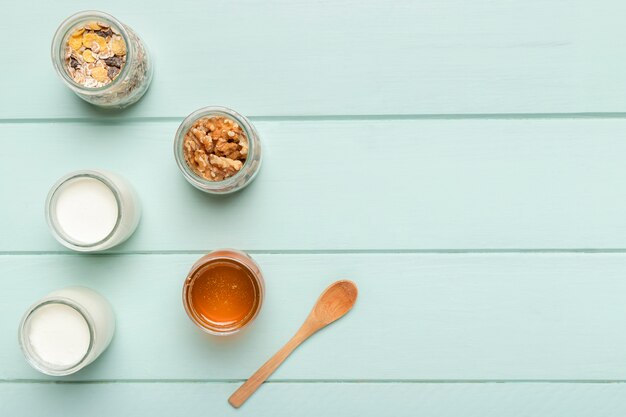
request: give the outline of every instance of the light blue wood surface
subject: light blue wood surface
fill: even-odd
[[[0,416],[227,415],[266,416],[566,416],[623,417],[626,413],[626,334],[622,329],[626,312],[626,201],[623,190],[626,120],[625,2],[618,0],[468,1],[456,0],[316,0],[133,2],[114,0],[99,6],[140,32],[153,54],[156,69],[153,85],[144,100],[123,112],[102,112],[80,101],[57,80],[49,59],[49,43],[60,20],[89,5],[63,1],[5,2],[0,30],[0,141]],[[119,330],[108,352],[82,372],[65,379],[39,375],[24,362],[17,344],[17,321],[32,302],[53,289],[80,283],[99,290],[114,304]],[[70,254],[51,238],[44,221],[43,204],[48,188],[63,174],[79,168],[106,168],[122,174],[135,185],[145,209],[137,234],[107,255]],[[262,137],[265,163],[256,181],[242,193],[216,199],[194,190],[178,172],[171,150],[174,132],[185,114],[208,104],[227,105],[251,117]],[[249,250],[266,276],[267,298],[258,320],[244,334],[224,340],[203,335],[186,317],[180,299],[182,279],[200,255],[219,246]],[[347,277],[359,284],[360,297],[353,312],[303,345],[245,406],[236,412],[225,401],[233,390],[292,335],[328,282]]]
[[[625,112],[626,64],[620,54],[624,47],[623,21],[626,5],[622,0],[518,0],[501,2],[489,0],[359,0],[272,0],[261,2],[254,0],[181,0],[174,4],[143,1],[110,0],[105,4],[107,11],[135,28],[146,41],[155,58],[155,78],[148,99],[125,112],[125,117],[181,117],[208,103],[229,105],[245,114],[259,116],[309,115],[444,114],[607,112]],[[0,46],[4,55],[0,68],[6,74],[19,65],[21,77],[1,77],[0,90],[9,104],[3,108],[4,118],[94,117],[98,112],[84,105],[59,83],[49,61],[49,43],[59,22],[85,5],[69,0],[57,0],[52,7],[44,2],[3,2],[4,22]]]
[[[47,230],[42,213],[45,196],[56,179],[71,170],[96,167],[112,169],[126,176],[136,187],[146,209],[137,234],[115,251],[200,251],[222,246],[254,250],[326,250],[539,249],[626,249],[626,198],[619,198],[626,172],[623,156],[626,152],[626,122],[621,119],[565,119],[547,120],[424,120],[260,121],[256,123],[264,141],[264,165],[257,180],[244,192],[216,200],[196,191],[180,174],[173,158],[172,141],[179,121],[37,123],[44,135],[31,135],[32,125],[25,123],[0,124],[1,137],[29,139],[6,142],[6,155],[34,155],[55,161],[17,178],[13,173],[32,162],[10,157],[0,167],[0,184],[12,197],[12,203],[3,208],[11,219],[0,239],[0,249],[7,251],[62,251]]]
[[[237,387],[238,383],[125,383],[68,384],[32,384],[8,383],[4,385],[6,402],[0,403],[0,412],[20,410],[23,417],[39,417],[43,415],[87,415],[97,417],[146,415],[160,417],[176,415],[217,415],[221,416],[266,415],[281,417],[301,416],[305,417],[334,416],[350,417],[377,416],[392,412],[394,416],[405,417],[423,416],[454,417],[461,415],[468,417],[497,417],[505,415],[512,417],[542,416],[595,417],[623,417],[626,411],[623,398],[626,393],[624,383],[599,384],[581,383],[470,383],[347,383],[341,382],[309,383],[295,382],[266,384],[255,398],[256,404],[247,403],[245,408],[235,410],[224,401]],[[24,400],[37,398],[35,406],[25,406]]]
[[[79,283],[99,290],[114,304],[119,324],[114,342],[101,359],[69,380],[238,380],[248,376],[296,331],[320,292],[335,279],[353,278],[359,283],[359,300],[353,312],[299,348],[271,378],[281,380],[555,380],[626,380],[626,333],[612,331],[622,325],[623,295],[626,291],[626,255],[618,254],[367,254],[254,254],[267,278],[267,298],[261,314],[248,331],[235,337],[218,339],[200,333],[187,318],[181,303],[182,279],[199,255],[157,254],[96,256],[68,255],[9,255],[2,257],[1,270],[20,278],[4,284],[0,312],[0,326],[12,335],[0,340],[0,378],[7,380],[50,379],[25,366],[15,340],[15,327],[23,311],[38,297],[53,289]]]

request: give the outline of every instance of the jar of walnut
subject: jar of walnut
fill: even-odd
[[[198,110],[188,116],[181,124],[177,130],[174,144],[174,152],[177,164],[187,181],[197,188],[208,193],[225,194],[237,191],[250,184],[255,177],[261,165],[261,147],[257,131],[247,118],[231,109],[223,107],[212,106]]]
[[[52,60],[56,71],[64,83],[76,94],[84,100],[99,107],[122,108],[137,102],[146,92],[152,79],[152,64],[145,45],[133,30],[108,14],[97,11],[83,11],[68,17],[58,28],[52,41]]]

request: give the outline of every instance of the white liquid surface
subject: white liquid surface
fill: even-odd
[[[84,357],[88,350],[90,341],[90,333],[87,323],[81,314],[73,308],[64,304],[54,304],[43,305],[35,311],[30,318],[27,337],[32,348],[36,355],[43,361],[62,368],[68,368],[76,364]]]
[[[109,187],[102,182],[93,178],[85,177],[69,181],[63,185],[56,191],[57,195],[54,211],[58,225],[66,235],[75,241],[85,244],[93,244],[101,241],[109,235],[115,226],[118,215],[118,208],[115,196]]]

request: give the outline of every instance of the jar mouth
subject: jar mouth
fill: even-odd
[[[207,333],[218,336],[227,336],[241,331],[252,323],[260,311],[263,303],[264,293],[264,287],[263,278],[257,264],[250,258],[245,253],[233,250],[219,250],[206,255],[194,264],[185,281],[183,287],[183,304],[186,312],[190,319],[202,330]],[[218,263],[223,261],[232,262],[247,271],[251,280],[255,292],[254,302],[250,309],[244,317],[231,324],[221,325],[217,322],[213,323],[208,320],[204,319],[194,306],[192,298],[193,287],[197,278],[203,270],[209,267],[213,264]],[[242,261],[239,256],[245,257]],[[224,253],[218,255],[219,252]]]
[[[221,106],[209,106],[197,110],[186,117],[179,126],[175,135],[174,146],[174,153],[177,164],[187,181],[196,187],[202,190],[211,192],[223,187],[226,187],[235,183],[244,176],[247,168],[254,162],[255,142],[253,138],[258,137],[257,131],[247,118],[239,113],[229,108]],[[183,149],[184,137],[196,120],[213,115],[223,116],[231,119],[238,123],[244,131],[248,140],[248,155],[240,170],[232,176],[220,181],[213,181],[207,180],[195,173],[188,164],[185,158]]]
[[[134,56],[134,47],[126,27],[118,20],[112,16],[104,12],[93,10],[86,10],[72,15],[65,19],[58,28],[53,38],[51,52],[52,59],[56,72],[60,75],[64,82],[74,89],[80,90],[81,94],[88,95],[97,95],[119,84],[126,76],[131,65],[132,56]],[[127,52],[126,61],[120,72],[110,83],[100,87],[92,88],[88,88],[74,81],[70,76],[65,67],[65,48],[70,34],[80,25],[93,20],[105,22],[116,29],[123,38]]]
[[[41,300],[30,307],[24,315],[20,323],[18,331],[18,338],[20,347],[28,363],[37,370],[45,374],[53,376],[64,376],[72,374],[78,371],[85,365],[95,346],[95,327],[94,320],[85,308],[77,302],[65,297],[54,297]],[[81,359],[75,363],[67,366],[59,366],[47,362],[39,357],[31,345],[28,335],[28,331],[33,314],[40,308],[54,304],[58,304],[67,306],[79,313],[84,320],[89,330],[89,345]]]
[[[71,249],[78,251],[87,251],[96,250],[98,246],[105,244],[108,241],[116,234],[120,226],[122,220],[123,206],[123,201],[121,195],[121,191],[114,182],[105,176],[98,172],[90,170],[83,170],[70,173],[58,180],[52,187],[47,197],[45,205],[46,210],[46,220],[51,231],[54,237],[60,242]],[[103,238],[95,242],[83,242],[75,239],[68,235],[58,223],[56,212],[56,205],[58,197],[58,193],[66,184],[80,178],[89,178],[97,180],[104,184],[112,193],[115,199],[117,207],[117,217],[114,225],[109,233]]]

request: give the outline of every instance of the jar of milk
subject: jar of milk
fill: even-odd
[[[140,205],[139,200],[132,186],[122,177],[109,171],[99,170],[81,170],[67,174],[54,184],[47,197],[45,209],[46,219],[53,236],[64,246],[79,252],[94,252],[106,250],[123,242],[130,237],[138,225],[140,217]]]
[[[27,361],[33,368],[47,375],[62,376],[73,374],[93,362],[108,346],[112,339],[115,328],[115,320],[112,307],[106,299],[95,291],[85,287],[76,286],[53,291],[32,305],[23,316],[18,333],[19,343]]]

